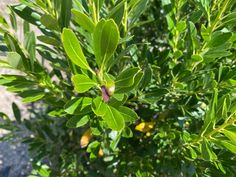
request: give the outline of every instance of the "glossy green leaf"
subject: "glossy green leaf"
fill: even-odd
[[[74,116],[67,121],[66,126],[70,128],[76,128],[81,127],[85,125],[89,122],[89,118],[91,118],[87,115],[86,115],[82,117],[80,116]]]
[[[99,67],[105,69],[103,68],[107,68],[107,64],[114,53],[117,47],[119,40],[119,31],[117,26],[114,20],[109,19],[111,20],[103,20],[98,23],[95,28],[93,37],[94,41],[93,41],[95,57],[96,57],[96,61]]]
[[[133,122],[138,119],[138,116],[136,112],[129,108],[124,106],[120,106],[118,109],[124,118],[125,122]]]
[[[98,84],[97,83],[88,77],[88,76],[80,74],[79,74],[72,76],[72,79],[71,79],[73,83],[74,87],[75,85],[75,89],[78,93],[82,93],[87,91],[94,86]]]
[[[91,33],[93,33],[94,29],[95,29],[95,25],[93,21],[85,14],[75,9],[72,9],[72,13],[74,17],[75,22],[78,24],[84,29]]]
[[[97,98],[93,99],[92,108],[93,112],[98,116],[102,116],[106,113],[107,109],[107,106],[103,101],[101,97],[95,97]]]
[[[107,106],[107,110],[105,114],[105,115],[102,116],[102,117],[110,129],[111,128],[113,130],[119,131],[123,129],[125,125],[125,123],[124,119],[122,115],[118,110],[111,106]]]
[[[58,31],[59,29],[57,18],[56,20],[52,15],[48,14],[44,14],[41,18],[40,20],[43,25],[47,28],[51,30],[55,30]]]
[[[75,98],[67,102],[65,106],[64,107],[64,111],[69,114],[74,114],[76,115],[85,114],[89,112],[90,112],[90,106],[92,103],[92,99],[88,97],[84,97],[80,98]]]
[[[62,38],[62,42],[65,50],[71,61],[75,64],[84,69],[90,69],[89,64],[88,64],[86,59],[81,48],[80,43],[77,38],[73,31],[65,28],[64,30],[63,28]]]

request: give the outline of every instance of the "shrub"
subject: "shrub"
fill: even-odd
[[[34,103],[30,110],[31,114],[28,119],[22,119],[17,104],[12,104],[16,122],[12,122],[5,114],[1,113],[3,120],[0,127],[12,131],[1,139],[7,140],[19,132],[28,132],[22,141],[27,144],[32,157],[33,175],[48,176],[132,176],[140,177],[155,176],[234,176],[235,172],[236,135],[235,114],[236,109],[235,90],[236,82],[235,61],[236,35],[235,31],[236,17],[236,6],[234,0],[190,0],[165,0],[159,1],[147,0],[21,0],[19,4],[9,6],[11,25],[1,16],[1,39],[4,43],[1,48],[6,57],[0,61],[1,67],[19,70],[19,75],[1,75],[0,83],[22,98],[24,103]],[[20,42],[12,31],[17,31],[16,18],[23,19],[24,41]],[[40,31],[35,33],[35,27]]]

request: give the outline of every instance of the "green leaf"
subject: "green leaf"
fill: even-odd
[[[210,48],[219,46],[225,43],[231,38],[232,34],[231,32],[225,32],[217,31],[213,33],[211,37],[211,39],[208,44],[208,45],[206,46]]]
[[[41,18],[40,20],[43,25],[47,28],[51,30],[54,30],[59,31],[59,28],[57,19],[55,19],[52,15],[48,14],[44,14]]]
[[[4,60],[0,60],[0,67],[3,68],[12,68],[10,64],[8,64],[10,63]]]
[[[136,67],[137,68],[129,68],[125,70],[116,78],[115,83],[116,87],[128,87],[133,85],[134,84],[134,80],[136,75],[140,70],[140,69]]]
[[[17,105],[17,104],[13,102],[12,104],[12,108],[15,118],[17,122],[17,123],[21,123],[21,114],[20,110]]]
[[[218,101],[218,91],[219,90],[215,89],[214,90],[211,102],[209,108],[209,109],[206,114],[204,120],[204,124],[202,130],[202,136],[209,128],[209,130],[213,130],[212,129],[215,124],[216,118],[216,108]]]
[[[92,98],[87,97],[83,97],[81,98],[75,98],[69,101],[68,101],[64,107],[64,111],[69,114],[79,115],[81,114],[85,114],[91,111],[90,106],[92,103]]]
[[[9,50],[10,51],[18,53],[21,57],[24,68],[24,69],[28,70],[32,69],[29,67],[31,66],[30,64],[30,60],[27,58],[26,57],[25,53],[23,51],[18,42],[11,34],[7,33],[5,33],[4,36],[5,41]]]
[[[236,154],[236,145],[229,141],[224,141],[220,140],[222,141],[217,141],[218,144],[222,145],[230,151],[235,154]]]
[[[62,38],[62,42],[65,50],[71,61],[75,64],[84,69],[86,69],[91,70],[84,55],[79,42],[76,36],[72,30],[65,28],[64,30],[63,28]]]
[[[76,128],[81,127],[87,124],[89,120],[90,117],[87,115],[83,116],[82,118],[79,116],[74,116],[67,121],[66,126],[70,128]]]
[[[129,138],[133,137],[133,133],[131,129],[129,127],[125,127],[122,132],[122,136],[126,138]]]
[[[16,14],[20,16],[20,17],[28,22],[37,26],[40,24],[39,21],[41,17],[41,15],[37,12],[28,6],[21,4],[20,5],[16,5],[12,6],[11,7]]]
[[[61,11],[59,19],[61,29],[65,28],[63,27],[68,27],[70,22],[71,17],[72,1],[73,0],[61,0]]]
[[[93,37],[94,39],[94,44],[93,42],[94,47],[94,51],[96,59],[96,61],[99,67],[100,68],[104,69],[108,67],[107,64],[114,53],[117,47],[119,40],[119,31],[117,26],[114,20],[109,19],[111,20],[105,20],[107,21],[102,20],[97,24],[95,28]]]
[[[125,125],[125,123],[124,119],[122,115],[118,110],[111,106],[107,106],[107,110],[104,116],[102,116],[102,117],[107,124],[109,128],[111,128],[113,130],[119,131],[123,129]]]
[[[101,97],[95,97],[97,98],[93,99],[92,108],[93,112],[98,116],[102,116],[106,113],[107,109],[107,106],[103,101]]]
[[[29,58],[31,66],[31,70],[34,71],[34,63],[36,59],[36,42],[35,33],[33,32],[29,32],[25,34],[25,47],[28,52],[30,57]]]
[[[94,29],[95,29],[95,25],[91,19],[85,14],[75,9],[72,9],[72,13],[74,17],[75,22],[80,25],[80,26],[86,30],[91,33],[93,33]]]
[[[38,40],[44,43],[55,46],[60,46],[60,42],[54,38],[49,36],[41,35],[37,37]]]
[[[37,101],[41,99],[45,96],[45,93],[41,90],[25,90],[27,91],[22,91],[24,92],[17,94],[23,98],[23,102],[25,103],[29,103]]]
[[[98,84],[97,83],[88,77],[88,76],[80,74],[79,74],[72,76],[72,79],[71,79],[75,87],[75,89],[78,93],[82,93],[87,91],[94,86]]]
[[[139,18],[142,13],[146,10],[147,6],[147,5],[149,2],[149,0],[137,0],[139,1],[134,1],[135,3],[130,13],[130,26],[132,26]]]
[[[7,58],[8,62],[11,67],[15,69],[24,70],[24,67],[23,62],[21,57],[18,53],[14,52],[9,52]]]
[[[195,62],[202,62],[203,61],[203,57],[201,55],[197,54],[193,54],[191,57],[191,59]]]
[[[124,81],[116,83],[115,93],[126,93],[132,90],[136,87],[137,87],[141,80],[143,76],[143,73],[140,69],[134,76],[133,78],[130,78],[130,80],[127,85],[124,85],[120,84]],[[131,85],[129,84],[132,83]]]
[[[133,122],[138,119],[138,116],[136,112],[129,108],[124,106],[120,106],[118,109],[124,118],[125,122]]]
[[[235,25],[236,23],[236,12],[233,12],[225,16],[224,17],[222,20],[222,24],[220,25],[224,26],[231,25]]]
[[[202,143],[201,146],[201,152],[204,159],[205,160],[209,161],[213,161],[217,159],[217,157],[215,153],[214,153],[207,140],[204,138]]]
[[[125,5],[123,4],[127,1],[126,0],[122,0],[124,1],[119,2],[113,9],[109,11],[108,15],[105,17],[108,19],[113,18],[117,25],[121,25],[120,24],[122,21],[124,13],[124,9]]]
[[[221,132],[225,134],[224,135],[228,138],[236,145],[236,132],[231,131],[227,130],[226,131],[225,129]]]
[[[217,58],[225,57],[231,55],[231,52],[230,51],[226,51],[231,48],[232,44],[228,43],[215,47],[211,48],[208,49],[203,53],[204,61],[209,63],[210,62],[214,59]]]

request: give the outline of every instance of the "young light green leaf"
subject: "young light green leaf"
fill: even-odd
[[[91,88],[97,84],[97,83],[88,77],[88,76],[80,74],[79,74],[72,76],[72,79],[71,79],[75,87],[75,89],[78,93],[82,93],[87,91]]]
[[[93,99],[92,108],[93,112],[98,116],[102,116],[106,113],[107,109],[107,106],[103,101],[101,97],[95,97],[97,98]]]
[[[75,64],[84,69],[86,69],[91,70],[84,55],[79,42],[76,36],[72,30],[65,28],[63,29],[62,38],[62,42],[65,50],[71,61]]]
[[[125,122],[133,122],[138,119],[138,116],[136,112],[129,108],[124,106],[120,106],[118,109],[124,118]]]
[[[102,116],[102,117],[107,124],[109,128],[111,128],[113,130],[119,131],[123,129],[125,125],[125,123],[124,119],[122,115],[118,110],[111,106],[107,106],[107,110],[104,116]]]
[[[97,24],[95,28],[93,37],[94,39],[94,51],[96,59],[96,61],[99,67],[103,69],[107,68],[107,64],[114,53],[117,47],[119,40],[119,31],[117,26],[114,20],[109,19],[111,20],[102,20]]]
[[[79,115],[81,114],[85,114],[91,111],[90,106],[92,102],[92,98],[87,97],[83,97],[81,98],[75,98],[67,102],[65,106],[64,107],[64,111],[69,114]]]
[[[95,25],[93,21],[85,14],[75,9],[72,9],[72,12],[75,22],[80,25],[80,26],[86,30],[91,33],[93,33],[94,29],[95,29]]]
[[[67,121],[66,126],[70,128],[76,128],[81,127],[87,124],[89,120],[90,116],[89,118],[89,115],[86,115],[81,118],[81,116],[74,116]]]
[[[24,67],[23,62],[21,57],[18,53],[14,52],[9,52],[7,58],[8,62],[11,67],[15,69],[24,70]]]

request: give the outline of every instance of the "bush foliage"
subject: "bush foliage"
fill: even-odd
[[[0,15],[0,34],[2,56],[0,66],[19,71],[17,75],[5,74],[0,76],[0,84],[6,86],[8,91],[17,93],[22,99],[23,103],[29,103],[30,117],[22,116],[16,104],[11,104],[15,117],[14,121],[2,112],[0,128],[11,131],[0,139],[5,141],[21,133],[25,134],[21,141],[27,144],[32,158],[32,176],[52,177],[99,176],[173,177],[188,176],[235,176],[236,132],[236,101],[235,96],[236,76],[235,53],[236,45],[236,0],[164,0],[160,1],[150,0],[19,0],[20,3],[8,6],[9,21]],[[16,38],[21,30],[23,34],[23,40]],[[23,26],[17,26],[18,19],[23,19]]]

